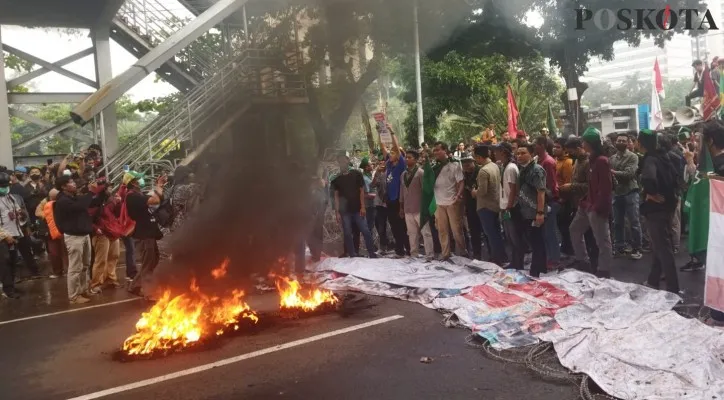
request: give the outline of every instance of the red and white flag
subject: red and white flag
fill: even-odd
[[[652,84],[655,89],[656,93],[663,99],[665,99],[665,94],[662,77],[658,61],[656,57],[654,68],[653,80]]]
[[[724,181],[714,179],[710,179],[710,202],[709,233],[706,266],[705,298],[704,303],[707,307],[724,312],[724,240],[721,239],[722,232],[724,232]]]
[[[514,139],[518,136],[518,123],[519,113],[512,90],[509,83],[507,89],[507,97],[508,119],[508,132],[511,138]]]

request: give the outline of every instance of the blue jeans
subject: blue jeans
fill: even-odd
[[[478,209],[478,214],[482,227],[484,233],[487,238],[492,262],[500,264],[504,263],[507,258],[504,242],[501,233],[501,227],[499,217],[499,213],[488,209]]]
[[[554,201],[547,205],[551,208],[546,216],[543,227],[547,259],[548,262],[556,264],[560,262],[560,246],[556,232],[557,222],[557,216],[562,204]]]
[[[354,257],[359,256],[354,249],[352,228],[353,224],[356,225],[363,237],[369,254],[371,258],[375,258],[376,256],[372,237],[365,220],[360,214],[359,212],[346,212],[342,214],[342,224],[344,235],[344,244],[348,257]]]
[[[135,262],[135,245],[134,241],[132,237],[123,237],[121,238],[125,248],[126,270],[126,276],[129,278],[134,278],[137,272],[137,268]]]
[[[368,206],[370,207],[366,207],[366,222],[370,233],[375,229],[376,213],[376,207],[374,206]]]
[[[637,190],[625,195],[615,196],[613,200],[614,226],[614,249],[620,251],[625,248],[625,219],[629,220],[631,231],[632,248],[636,251],[641,250],[642,246],[642,233],[639,215],[639,206],[640,204],[638,191]]]

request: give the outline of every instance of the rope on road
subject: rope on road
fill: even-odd
[[[526,346],[500,350],[495,348],[487,340],[482,343],[482,348],[486,356],[493,359],[514,364],[525,365],[527,356],[533,346]]]
[[[525,359],[525,364],[527,368],[538,374],[545,379],[557,381],[571,382],[578,385],[581,378],[581,374],[572,371],[561,365],[551,342],[544,342],[530,347]]]
[[[605,394],[597,393],[591,393],[590,384],[591,386],[592,381],[590,377],[584,374],[580,386],[580,397],[584,400],[619,400],[615,397]]]

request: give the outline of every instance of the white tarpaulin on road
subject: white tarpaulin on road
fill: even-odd
[[[330,274],[331,278],[322,285],[333,290],[355,290],[370,294],[417,302],[428,307],[447,311],[455,315],[460,322],[501,349],[532,344],[540,340],[553,342],[561,363],[571,370],[587,374],[606,392],[624,399],[686,400],[724,398],[724,331],[708,327],[696,320],[687,320],[670,310],[681,298],[670,293],[573,271],[534,280],[519,272],[503,270],[492,264],[455,258],[456,265],[445,263],[427,263],[417,260],[357,259],[327,259],[319,264],[316,269],[345,275]]]
[[[317,266],[317,271],[334,271],[339,273],[353,275],[359,278],[371,281],[383,282],[401,286],[424,288],[447,289],[459,289],[487,283],[490,279],[490,274],[475,273],[482,271],[488,271],[492,273],[501,269],[494,264],[470,260],[455,257],[456,264],[441,262],[431,262],[427,263],[422,260],[381,258],[377,259],[353,258],[345,258],[341,259],[331,258],[326,259]]]

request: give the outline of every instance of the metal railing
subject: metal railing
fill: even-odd
[[[189,22],[193,18],[182,18],[170,10],[160,0],[126,0],[119,9],[116,17],[146,41],[147,45],[152,48],[164,41]],[[202,50],[203,46],[196,46],[192,44],[174,57],[174,61],[191,74],[200,78],[212,74],[215,66],[215,61],[219,56],[207,50]],[[203,36],[198,40],[204,40]]]
[[[306,99],[306,89],[303,79],[297,74],[296,55],[285,54],[279,51],[262,49],[248,49],[243,51],[239,57],[223,66],[212,76],[205,80],[172,106],[170,110],[154,119],[130,142],[109,159],[106,166],[107,175],[116,183],[120,181],[124,166],[143,166],[154,160],[160,159],[179,147],[182,142],[194,140],[193,135],[199,129],[204,129],[210,119],[232,99],[237,99],[241,96],[251,102],[277,101],[281,98],[298,99]]]

